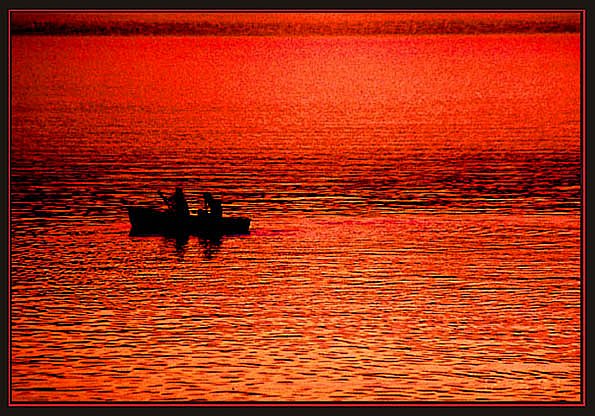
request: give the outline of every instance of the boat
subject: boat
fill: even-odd
[[[147,235],[191,235],[216,236],[249,234],[250,219],[245,217],[217,217],[201,210],[195,215],[179,216],[170,210],[165,210],[152,207],[127,205],[127,209],[131,227],[130,234],[134,236]]]

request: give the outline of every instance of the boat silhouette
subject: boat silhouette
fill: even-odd
[[[169,198],[160,193],[168,206],[167,210],[150,206],[132,205],[126,205],[131,226],[130,235],[134,236],[149,235],[156,235],[177,236],[184,235],[215,236],[249,234],[250,219],[246,217],[227,217],[221,215],[221,204],[219,200],[214,199],[210,193],[205,193],[205,205],[214,203],[215,210],[198,210],[196,214],[190,214],[181,189],[176,189],[176,194]],[[182,198],[183,208],[175,205],[177,197]]]

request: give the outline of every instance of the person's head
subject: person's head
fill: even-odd
[[[181,187],[176,187],[175,192],[177,194],[182,194],[183,192]]]

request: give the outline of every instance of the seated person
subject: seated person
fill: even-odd
[[[215,199],[210,192],[205,192],[203,195],[205,203],[205,208],[210,211],[210,215],[216,218],[222,218],[222,205],[221,200]]]

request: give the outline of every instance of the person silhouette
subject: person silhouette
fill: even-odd
[[[181,217],[188,217],[190,214],[188,204],[185,197],[184,193],[181,187],[176,187],[174,194],[169,199],[171,203],[171,207],[176,216]]]
[[[205,207],[213,218],[222,218],[222,204],[221,200],[214,198],[210,192],[203,193]]]

